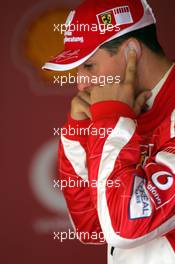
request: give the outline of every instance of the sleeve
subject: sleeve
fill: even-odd
[[[105,238],[108,244],[124,249],[139,246],[151,240],[166,234],[175,228],[175,161],[175,111],[155,130],[152,138],[152,142],[154,146],[152,153],[145,161],[142,166],[140,162],[141,158],[141,151],[140,146],[141,140],[138,131],[136,118],[131,108],[127,105],[119,101],[98,102],[91,106],[91,110],[93,122],[88,140],[89,155],[88,156],[88,163],[89,177],[90,181],[97,181],[97,187],[91,190],[93,202],[97,205],[97,210],[101,227]]]
[[[61,138],[59,146],[58,160],[59,174],[59,179],[61,188],[64,194],[69,212],[70,219],[74,228],[74,232],[76,233],[76,236],[81,242],[93,244],[105,244],[104,236],[100,226],[96,208],[92,201],[90,191],[88,178],[87,163],[87,146],[88,128],[90,124],[90,119],[79,121],[74,120],[68,115],[68,121],[62,129]]]

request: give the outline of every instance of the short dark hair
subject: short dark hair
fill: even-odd
[[[152,51],[156,54],[160,56],[164,56],[165,55],[163,50],[160,44],[159,43],[157,36],[157,31],[156,26],[157,25],[153,24],[143,28],[135,30],[115,39],[105,43],[101,45],[100,49],[101,48],[108,50],[111,54],[115,54],[116,52],[116,51],[123,42],[130,38],[134,38],[141,42],[145,45]]]

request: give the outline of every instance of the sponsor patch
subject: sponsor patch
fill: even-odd
[[[121,26],[121,25],[133,23],[133,19],[131,14],[129,6],[119,6],[121,7],[114,8],[106,11],[102,13],[97,14],[97,18],[100,30],[100,31],[104,31],[104,26],[110,26],[111,28]]]
[[[70,42],[74,42],[72,43],[78,42],[83,43],[84,41],[84,37],[82,36],[80,37],[65,37],[64,39],[64,43]]]
[[[129,6],[120,6],[122,7],[118,7],[114,9],[115,18],[116,20],[117,26],[121,26],[121,25],[133,23],[133,21]]]
[[[137,175],[135,175],[133,187],[132,196],[130,202],[129,208],[130,214],[130,219],[134,219],[145,218],[150,216],[152,212],[151,203],[146,191],[145,184],[145,180],[139,176]]]
[[[110,26],[111,28],[116,26],[116,21],[114,13],[114,9],[110,9],[112,10],[109,10],[105,12],[98,14],[97,13],[97,18],[99,26],[100,31],[104,31],[107,26]]]
[[[166,190],[170,189],[173,184],[173,176],[169,173],[165,171],[159,171],[161,172],[157,172],[152,175],[152,180],[155,185],[161,190]]]
[[[158,209],[166,204],[172,200],[175,196],[174,190],[175,186],[174,179],[173,175],[166,171],[160,171],[153,173],[152,176],[151,176],[147,186],[147,189],[150,195],[150,197],[154,204],[156,209]]]

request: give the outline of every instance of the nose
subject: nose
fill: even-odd
[[[83,74],[80,72],[78,72],[77,75],[77,86],[78,90],[82,91],[86,88],[90,87],[91,85],[91,83],[90,76]]]

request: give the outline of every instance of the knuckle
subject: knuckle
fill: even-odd
[[[128,72],[131,74],[135,74],[136,73],[136,69],[134,65],[130,65],[128,68]]]
[[[80,99],[76,96],[74,97],[73,98],[71,102],[72,105],[77,104],[79,100]]]

